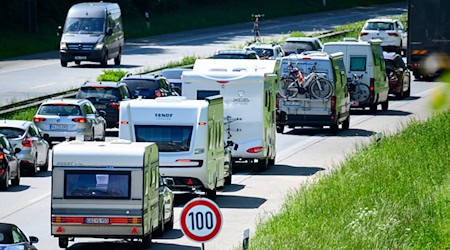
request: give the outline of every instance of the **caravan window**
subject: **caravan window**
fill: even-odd
[[[218,95],[220,95],[220,91],[201,90],[198,90],[197,93],[197,100],[204,100],[208,97]]]
[[[130,172],[122,172],[110,171],[106,172],[92,171],[65,171],[64,183],[65,186],[64,197],[70,199],[130,199]]]
[[[168,126],[146,125],[135,125],[135,134],[137,142],[155,142],[158,147],[160,152],[182,152],[190,150],[190,146],[192,134],[193,126]]]
[[[351,56],[350,59],[350,70],[353,71],[366,71],[366,57],[358,56]]]

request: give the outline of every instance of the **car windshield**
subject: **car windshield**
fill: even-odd
[[[252,48],[250,49],[256,52],[258,56],[263,57],[272,57],[274,54],[272,49],[255,48]]]
[[[181,79],[181,74],[182,76],[183,71],[187,71],[190,69],[182,69],[178,70],[165,70],[161,71],[161,73],[165,78],[170,79]]]
[[[299,41],[289,41],[284,43],[283,48],[286,51],[295,51],[300,52],[305,51],[309,51],[314,49],[312,43],[313,42]]]
[[[394,28],[393,23],[385,22],[368,22],[364,28],[366,30],[394,30]]]
[[[155,142],[158,146],[160,152],[184,152],[190,150],[190,146],[193,127],[191,126],[168,126],[146,125],[135,125],[135,133],[137,142]]]
[[[393,60],[385,59],[385,62],[386,68],[393,68]]]
[[[87,34],[92,33],[103,33],[105,29],[104,30],[105,19],[103,18],[88,18],[82,17],[84,18],[67,18],[65,25],[65,28],[64,33],[83,33]]]
[[[41,106],[41,107],[38,112],[39,115],[50,115],[69,116],[78,116],[82,115],[81,109],[78,105],[64,104],[48,104]]]
[[[80,199],[93,199],[97,198],[102,199],[129,199],[130,195],[130,172],[95,171],[89,170],[91,171],[65,171],[65,190],[64,194],[65,198]]]
[[[93,97],[97,98],[106,99],[120,99],[120,94],[118,89],[116,88],[109,87],[105,87],[101,86],[103,87],[81,87],[77,95],[77,98],[81,99],[85,98],[88,99]]]
[[[0,127],[0,134],[1,134],[5,135],[8,139],[22,137],[25,132],[25,130],[19,128],[5,127]]]

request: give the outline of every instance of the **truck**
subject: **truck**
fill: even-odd
[[[407,63],[411,66],[414,75],[417,80],[429,76],[430,74],[423,71],[424,62],[425,58],[431,55],[444,56],[450,55],[450,1],[446,0],[432,0],[428,1],[418,0],[408,0],[408,29]],[[439,65],[436,73],[430,76],[437,75],[448,66],[446,65]]]
[[[52,153],[51,222],[51,234],[58,239],[60,248],[67,248],[69,240],[80,237],[126,239],[124,240],[140,241],[145,248],[151,246],[152,233],[158,232],[158,226],[162,224],[166,207],[161,207],[159,188],[160,184],[159,173],[159,161],[158,148],[155,143],[141,142],[133,142],[122,140],[117,140],[110,142],[86,142],[76,141],[64,142],[55,146]],[[173,216],[165,217],[173,220]]]
[[[247,163],[256,163],[259,170],[264,170],[274,165],[276,156],[276,123],[275,116],[276,94],[279,90],[279,60],[222,59],[197,59],[192,70],[183,72],[182,81],[183,95],[189,99],[200,100],[213,95],[223,95],[224,108],[225,138],[227,145],[232,145],[232,162]]]
[[[213,96],[200,100],[187,100],[186,97],[173,96],[153,99],[138,99],[121,102],[120,111],[119,138],[139,142],[155,142],[159,147],[160,171],[161,175],[168,180],[169,187],[176,193],[195,193],[204,192],[209,199],[215,200],[217,189],[224,187],[225,183],[231,183],[231,169],[225,169],[223,106],[222,96]]]

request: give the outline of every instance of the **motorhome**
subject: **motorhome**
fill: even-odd
[[[261,171],[275,164],[276,151],[275,147],[276,135],[275,107],[276,95],[279,89],[279,60],[213,59],[197,59],[192,70],[183,72],[182,81],[183,95],[189,99],[200,100],[213,95],[222,95],[224,102],[225,139],[228,145],[232,144],[233,148],[231,153],[234,162],[243,162],[257,163]]]
[[[51,234],[59,239],[59,246],[66,249],[69,241],[79,237],[100,238],[112,238],[142,241],[143,246],[148,247],[151,243],[152,233],[157,230],[161,220],[159,204],[159,198],[158,149],[156,143],[138,143],[122,140],[108,142],[84,142],[78,141],[64,142],[53,147],[52,156],[51,218]]]
[[[277,132],[282,133],[287,125],[291,128],[298,126],[318,127],[329,126],[332,132],[336,132],[341,124],[343,129],[348,129],[350,122],[350,100],[349,93],[347,89],[347,77],[345,67],[343,61],[343,53],[337,53],[329,54],[322,52],[310,52],[312,53],[293,54],[282,58],[280,65],[281,81],[281,89],[278,101]],[[288,86],[291,82],[288,77],[294,69],[299,70],[306,79],[312,71],[330,82],[332,86],[331,93],[328,98],[316,98],[308,92],[295,92],[295,95],[291,96],[286,93]]]
[[[208,198],[215,199],[217,188],[223,187],[227,177],[231,182],[231,170],[224,171],[224,139],[223,104],[222,97],[218,96],[209,97],[202,100],[188,100],[184,97],[173,96],[154,99],[138,99],[121,102],[120,111],[119,138],[139,142],[154,142],[158,145],[160,157],[160,172],[162,176],[169,180],[170,188],[175,192],[205,192]]]
[[[388,77],[386,73],[384,58],[381,46],[381,40],[372,40],[368,42],[358,41],[355,39],[345,39],[344,41],[324,43],[323,52],[332,53],[340,52],[344,53],[344,62],[348,79],[352,79],[354,74],[358,76],[362,74],[359,82],[366,85],[370,88],[369,98],[365,101],[360,102],[352,99],[352,107],[360,107],[362,108],[369,107],[372,113],[375,113],[379,104],[381,104],[383,112],[388,109],[389,102],[388,98],[389,88],[389,84]]]

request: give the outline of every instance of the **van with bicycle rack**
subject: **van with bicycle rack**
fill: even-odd
[[[379,104],[381,104],[383,111],[387,110],[389,105],[388,95],[389,93],[389,83],[384,60],[383,52],[381,46],[381,40],[371,40],[368,42],[358,41],[355,39],[349,39],[349,38],[342,41],[325,43],[323,51],[329,53],[344,52],[344,61],[348,80],[357,78],[358,84],[366,85],[369,89],[369,92],[364,91],[356,93],[356,92],[351,93],[351,101],[352,107],[361,108],[369,107],[372,113],[376,113]],[[361,85],[361,89],[365,89],[365,87]]]
[[[337,53],[329,54],[321,52],[306,52],[299,54],[293,54],[282,58],[280,65],[280,72],[281,76],[280,87],[280,91],[277,96],[277,133],[283,133],[287,125],[290,129],[298,126],[305,127],[318,127],[329,126],[333,132],[337,132],[338,128],[342,123],[342,129],[348,129],[350,124],[350,98],[347,89],[347,79],[346,72],[343,60],[344,56],[343,53]]]
[[[223,102],[221,96],[208,97],[204,100],[188,100],[184,97],[178,96],[173,96],[154,99],[138,99],[121,102],[120,113],[119,138],[139,142],[154,142],[158,145],[160,157],[160,174],[169,181],[169,188],[178,193],[186,192],[191,193],[205,193],[207,197],[214,200],[216,196],[216,190],[231,182],[231,171],[225,170],[224,157],[224,141]]]
[[[279,60],[257,60],[235,59],[196,59],[193,70],[183,72],[182,81],[183,95],[190,99],[201,100],[209,96],[222,95],[224,104],[225,140],[228,145],[232,145],[232,154],[233,163],[237,162],[256,163],[259,170],[264,170],[274,165],[276,154],[275,144],[276,140],[275,106],[276,94],[279,88]]]

